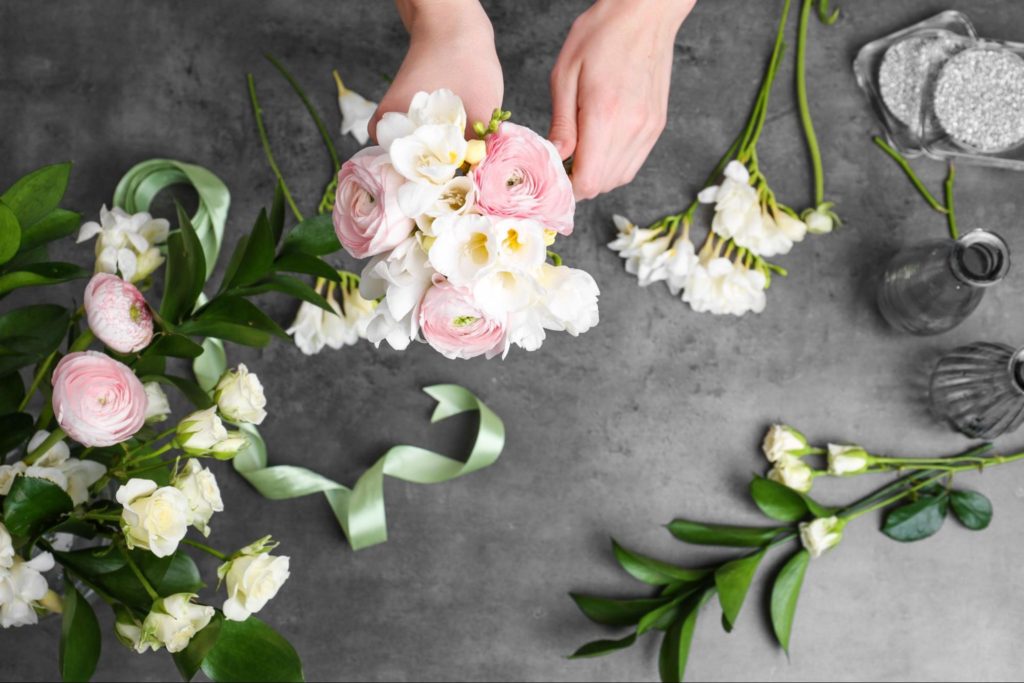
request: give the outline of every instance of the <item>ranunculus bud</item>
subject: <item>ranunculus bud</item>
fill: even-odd
[[[68,353],[57,365],[52,376],[53,390],[52,405],[58,424],[74,440],[87,447],[105,447],[120,443],[132,437],[144,425],[147,401],[144,386],[127,366],[98,351]]]
[[[784,485],[798,492],[805,493],[809,492],[813,486],[814,470],[800,459],[789,455],[784,455],[776,462],[774,468],[768,473],[768,479]]]
[[[84,294],[84,305],[90,329],[108,347],[120,353],[132,353],[142,350],[151,343],[154,331],[153,317],[144,297],[134,285],[108,273],[98,273],[89,281]]]
[[[146,423],[159,423],[165,421],[171,413],[170,405],[166,394],[158,382],[149,382],[144,384],[147,401],[146,418]]]
[[[775,463],[784,457],[807,448],[808,444],[806,437],[799,431],[790,426],[781,424],[775,424],[770,427],[763,440],[762,449],[769,462]]]
[[[842,532],[846,523],[845,521],[834,516],[826,518],[818,518],[811,522],[800,523],[799,527],[801,541],[805,549],[807,549],[813,558],[818,558],[825,552],[838,544],[842,539]]]
[[[209,536],[210,531],[209,522],[215,512],[223,511],[224,507],[219,488],[215,476],[209,469],[204,467],[195,459],[189,459],[184,467],[174,479],[173,485],[185,495],[188,501],[189,515],[188,523],[192,525],[205,536]]]
[[[236,371],[228,371],[223,374],[215,388],[214,398],[223,417],[233,422],[242,423],[261,424],[267,415],[265,408],[267,402],[263,388],[257,376],[249,372],[244,364],[240,364]]]
[[[226,619],[237,621],[243,621],[256,612],[260,611],[278,592],[281,587],[289,577],[289,566],[290,558],[286,556],[272,556],[268,553],[276,544],[269,543],[268,537],[242,550],[240,555],[218,568],[218,577],[226,582],[228,597],[222,608]]]
[[[872,463],[872,457],[861,447],[854,445],[844,445],[828,444],[828,470],[830,475],[837,476],[853,475],[865,472]]]
[[[128,547],[148,550],[158,557],[167,557],[173,554],[186,534],[190,513],[186,496],[179,490],[170,486],[160,487],[151,480],[133,478],[119,488],[114,498],[123,506],[121,524]]]
[[[184,650],[195,635],[209,624],[215,613],[214,607],[194,604],[190,601],[197,595],[188,593],[179,593],[157,600],[153,605],[142,626],[141,643],[156,650],[164,646],[170,654]]]

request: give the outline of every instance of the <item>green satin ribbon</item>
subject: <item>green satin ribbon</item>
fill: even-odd
[[[504,447],[505,431],[502,420],[471,392],[456,384],[428,386],[424,391],[438,402],[431,420],[432,424],[463,412],[478,411],[479,427],[470,456],[463,462],[423,448],[407,445],[398,445],[391,448],[368,470],[362,475],[351,489],[306,468],[291,466],[267,466],[267,455],[265,445],[255,429],[247,424],[240,427],[249,434],[250,445],[233,459],[235,468],[263,497],[275,500],[289,499],[323,492],[354,551],[383,543],[388,539],[384,495],[384,475],[408,482],[423,484],[442,483],[490,466],[498,459]]]

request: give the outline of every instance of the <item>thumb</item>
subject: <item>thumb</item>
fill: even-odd
[[[562,161],[566,159],[573,154],[577,141],[577,90],[575,77],[565,78],[559,78],[553,75],[551,83],[552,111],[552,118],[548,138],[556,148]]]

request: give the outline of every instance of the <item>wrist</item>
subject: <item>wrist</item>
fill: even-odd
[[[619,22],[630,20],[640,22],[657,35],[673,41],[680,27],[696,5],[697,0],[597,0],[591,9],[605,15],[616,17]]]

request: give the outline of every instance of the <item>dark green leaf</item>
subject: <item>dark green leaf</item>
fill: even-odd
[[[635,643],[638,634],[634,633],[622,639],[616,640],[602,640],[594,641],[583,646],[570,656],[570,659],[579,659],[596,657],[606,655],[629,647]]]
[[[809,513],[807,504],[802,496],[797,492],[779,483],[760,477],[755,477],[750,484],[750,493],[754,501],[765,515],[778,521],[787,522],[795,522],[804,519]]]
[[[25,266],[48,262],[50,261],[48,246],[44,244],[31,249],[23,249],[10,261],[4,266],[3,270],[8,271],[20,270]]]
[[[30,438],[34,432],[34,420],[32,416],[26,413],[12,413],[0,417],[0,461],[9,452],[19,446]]]
[[[66,237],[75,232],[81,223],[81,217],[78,213],[58,208],[52,211],[33,225],[25,229],[22,236],[21,252],[27,252],[49,243]]]
[[[48,285],[89,277],[91,272],[73,264],[57,262],[29,265],[16,271],[0,276],[0,296],[14,290],[26,287]]]
[[[613,626],[624,626],[636,624],[647,613],[669,602],[667,598],[627,600],[615,600],[571,593],[570,595],[584,615],[596,623]]]
[[[0,265],[8,262],[17,254],[22,243],[22,229],[14,212],[1,202],[0,204]]]
[[[197,322],[187,324],[187,329],[184,325],[181,329],[188,334],[237,343],[241,345],[259,348],[268,345],[272,336],[267,332],[242,325],[223,322]]]
[[[978,492],[959,490],[952,492],[950,501],[955,517],[967,528],[973,530],[981,530],[987,528],[991,521],[993,514],[992,504],[988,498]]]
[[[122,554],[114,548],[105,546],[104,547],[90,548],[67,552],[55,552],[54,554],[58,562],[67,567],[77,575],[91,582],[105,575],[111,574],[125,567],[126,562]]]
[[[62,306],[48,304],[20,307],[0,316],[0,344],[20,352],[33,355],[38,358],[44,357],[60,345],[67,330],[70,312]]]
[[[90,605],[79,593],[72,582],[65,580],[63,603],[61,638],[59,652],[59,662],[62,681],[89,681],[95,670],[100,655],[102,639],[97,619]]]
[[[151,346],[147,348],[146,355],[167,356],[192,359],[202,354],[203,350],[201,346],[186,336],[172,333],[166,333],[157,336]]]
[[[167,244],[168,257],[167,261],[166,282],[176,284],[171,287],[165,287],[164,294],[159,313],[160,317],[173,324],[180,322],[192,311],[205,283],[206,265],[202,247],[189,218],[182,207],[178,204],[178,219],[180,229],[169,236]]]
[[[685,596],[679,596],[658,608],[649,612],[642,617],[638,623],[637,628],[637,636],[642,635],[651,629],[662,630],[666,629],[677,620],[681,612],[681,605],[685,599]]]
[[[71,166],[70,162],[42,167],[23,177],[0,196],[0,201],[12,210],[23,228],[31,226],[55,209],[62,198],[67,187]]]
[[[269,217],[269,224],[272,230],[273,237],[275,246],[279,243],[283,234],[285,213],[285,197],[283,184],[279,181],[275,187],[274,199]]]
[[[160,596],[166,596],[178,593],[196,593],[204,586],[194,561],[187,554],[180,550],[170,557],[160,558],[146,551],[130,551],[133,559]],[[148,611],[152,601],[134,573],[121,557],[120,567],[116,564],[120,551],[111,552],[114,557],[104,558],[93,551],[86,551],[94,554],[75,559],[79,565],[98,562],[101,567],[105,561],[109,567],[118,567],[109,571],[82,573],[84,578],[104,592],[137,610]]]
[[[60,517],[73,509],[72,499],[58,486],[47,480],[32,477],[18,476],[13,482],[9,492],[3,502],[4,523],[11,534],[22,539],[31,538],[60,521]]]
[[[213,405],[213,401],[208,394],[198,384],[191,380],[173,375],[155,375],[151,376],[144,376],[141,381],[146,382],[153,381],[176,387],[197,409],[206,409]]]
[[[265,281],[254,286],[230,290],[231,294],[239,296],[252,296],[272,291],[283,293],[297,299],[311,303],[330,313],[334,313],[326,299],[307,284],[293,277],[282,275],[273,275]]]
[[[282,246],[282,252],[289,253],[296,251],[316,256],[322,256],[334,253],[341,249],[341,245],[336,235],[330,214],[322,214],[305,220],[297,226],[287,235]]]
[[[678,519],[668,524],[668,529],[677,539],[691,544],[730,547],[760,547],[768,544],[785,529],[781,527],[771,528],[758,528],[703,524],[686,520]]]
[[[226,285],[225,290],[253,284],[267,275],[272,271],[276,244],[271,226],[265,212],[261,212],[255,225],[244,245],[244,254],[238,262],[229,281],[225,275]]]
[[[810,554],[805,550],[801,550],[790,558],[780,571],[773,586],[770,604],[771,619],[775,634],[781,646],[788,653],[793,622],[799,596],[807,569],[810,561]]]
[[[613,539],[613,551],[619,563],[625,571],[638,580],[651,585],[667,585],[681,582],[685,583],[697,581],[709,574],[711,570],[681,568],[629,551],[621,546]]]
[[[208,625],[191,639],[186,649],[173,655],[174,662],[183,678],[186,682],[191,680],[199,670],[203,661],[209,652],[215,645],[219,637],[223,618],[220,612],[217,612]]]
[[[263,622],[253,616],[243,622],[226,620],[222,623],[219,638],[202,663],[202,670],[211,680],[219,682],[236,681],[250,681],[254,682],[273,681],[283,683],[299,682],[304,680],[301,661],[291,644]]]
[[[751,555],[724,564],[715,571],[715,582],[723,612],[724,618],[728,626],[734,626],[737,619],[753,578],[766,552],[762,550]]]
[[[222,293],[228,289],[238,270],[242,265],[250,236],[248,235],[242,235],[236,244],[225,271],[218,294]]]
[[[921,540],[934,534],[941,528],[948,510],[949,501],[947,496],[943,495],[939,497],[926,496],[916,501],[891,510],[886,517],[882,531],[892,539],[902,542],[911,542]]]
[[[275,269],[279,271],[312,275],[340,283],[341,277],[337,270],[318,257],[298,252],[283,253],[275,262]]]
[[[217,323],[227,323],[252,328],[287,338],[283,330],[259,308],[244,298],[233,296],[219,296],[211,301],[197,312],[194,320],[183,325],[180,331],[185,334],[186,327],[190,329],[198,323],[206,324]]]
[[[15,372],[11,372],[3,376],[0,376],[0,415],[16,412],[25,394],[25,389],[23,381],[19,373]]]
[[[668,683],[681,683],[685,678],[685,673],[694,632],[702,600],[696,600],[689,610],[684,612],[668,630],[665,634],[659,655],[659,672],[662,681]]]

